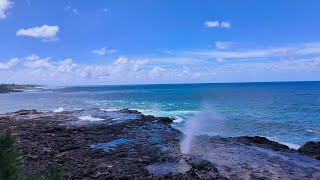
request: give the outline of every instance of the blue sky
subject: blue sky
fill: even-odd
[[[170,1],[150,0],[128,1],[123,0],[105,1],[101,0],[87,1],[70,0],[60,1],[26,0],[0,0],[0,82],[30,83],[56,85],[117,84],[174,83],[223,82],[278,81],[319,80],[320,74],[320,20],[319,1],[304,1],[286,0],[278,1],[228,0],[202,1],[190,0],[184,1],[176,0]]]

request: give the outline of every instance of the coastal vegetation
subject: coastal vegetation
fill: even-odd
[[[18,151],[15,145],[15,138],[11,133],[8,129],[3,135],[0,135],[0,180],[16,180],[27,179],[23,177],[23,171],[22,173],[21,168],[20,157]],[[52,164],[49,164],[48,167],[49,180],[62,180],[64,177],[64,172],[58,167]],[[34,180],[41,180],[43,179],[41,175],[37,174],[36,175],[32,175],[29,179]]]
[[[6,131],[6,133],[5,134],[0,136],[0,179],[8,179],[10,180],[21,179],[22,177],[20,169],[20,165],[18,157],[18,152],[15,146],[15,138],[11,135],[10,131]]]
[[[38,85],[32,85],[28,84],[24,85],[12,84],[0,84],[0,93],[18,92],[20,92],[24,89],[32,89],[38,87]]]

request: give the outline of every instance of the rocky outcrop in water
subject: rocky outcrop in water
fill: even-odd
[[[252,137],[248,136],[244,136],[242,137],[237,137],[236,139],[240,142],[241,142],[245,144],[257,146],[265,148],[269,148],[278,151],[292,152],[294,151],[287,146],[273,141],[268,140],[266,137],[254,136]]]
[[[29,174],[39,173],[46,175],[47,164],[54,163],[63,168],[67,177],[73,179],[227,179],[274,179],[278,178],[287,179],[313,179],[320,178],[320,161],[298,154],[295,150],[291,150],[285,146],[262,137],[246,137],[230,138],[203,136],[195,136],[192,141],[189,155],[180,153],[180,142],[184,134],[170,126],[172,119],[144,115],[138,111],[125,109],[116,111],[112,111],[96,109],[56,112],[38,112],[34,110],[24,110],[0,115],[0,132],[10,129],[17,138],[17,146],[21,155],[23,171]]]
[[[316,159],[320,160],[320,142],[308,141],[310,142],[306,142],[303,146],[298,149],[298,151],[299,153],[314,157]]]

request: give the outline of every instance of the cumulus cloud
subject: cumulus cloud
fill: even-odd
[[[144,66],[146,66],[149,61],[145,59],[136,59],[130,60],[126,57],[121,57],[114,59],[111,63],[95,65],[93,64],[75,64],[71,58],[67,58],[59,61],[53,60],[49,57],[41,57],[37,55],[33,54],[23,58],[24,61],[23,66],[24,68],[21,67],[17,73],[18,74],[24,74],[23,78],[37,79],[41,84],[40,80],[54,81],[63,82],[68,82],[73,83],[81,81],[81,82],[100,81],[115,81],[130,82],[130,80],[143,77],[147,77],[149,72],[146,71]]]
[[[153,78],[158,76],[162,76],[162,74],[165,70],[166,72],[166,69],[161,67],[155,66],[157,67],[153,67],[150,71],[150,76]]]
[[[21,29],[17,31],[16,35],[19,36],[25,36],[29,37],[42,39],[46,41],[50,41],[58,39],[57,38],[56,36],[59,31],[59,27],[58,26],[54,26],[45,25],[38,27],[34,27],[26,29]]]
[[[64,72],[69,73],[75,71],[78,66],[77,64],[74,64],[72,59],[70,58],[66,58],[68,59],[65,59],[61,61],[59,61],[59,66],[57,68],[59,72]]]
[[[13,3],[9,0],[0,0],[0,19],[4,19],[7,17],[7,13],[6,15],[8,9],[12,7]]]
[[[48,57],[44,58],[40,58],[40,57],[34,54],[31,55],[27,57],[26,58],[27,62],[24,63],[24,66],[28,68],[34,69],[51,68],[53,67],[53,65],[49,63],[49,59],[51,58]]]
[[[227,28],[227,29],[231,27],[231,23],[226,21],[220,21],[222,22],[216,21],[205,21],[204,24],[207,28]]]
[[[116,50],[112,49],[108,50],[104,47],[100,49],[98,49],[91,51],[91,53],[99,55],[112,54],[118,52],[118,50]]]
[[[0,69],[9,69],[15,65],[18,64],[19,60],[18,58],[13,58],[8,61],[3,63],[0,62]]]
[[[84,70],[81,70],[80,72],[80,76],[84,78],[91,79],[99,80],[104,79],[110,76],[110,67],[108,66],[83,66],[85,67],[80,68]]]
[[[130,60],[126,57],[120,57],[116,59],[110,64],[100,65],[77,66],[81,69],[80,72],[81,77],[85,78],[103,80],[115,81],[114,80],[125,82],[129,82],[131,80],[141,76],[146,75],[142,70],[140,70],[145,68],[143,66],[147,64],[149,60]]]
[[[141,58],[123,57],[116,58],[108,61],[104,61],[99,64],[86,64],[76,63],[70,58],[60,60],[56,60],[46,57],[40,57],[34,54],[24,58],[19,59],[25,61],[22,66],[18,66],[12,71],[0,71],[0,80],[6,82],[8,75],[12,79],[30,79],[36,81],[35,83],[45,84],[55,82],[65,84],[123,84],[156,83],[212,82],[239,81],[288,80],[316,80],[320,75],[320,44],[299,44],[301,45],[255,49],[245,48],[233,49],[230,48],[221,50],[220,49],[210,50],[198,50],[186,52],[182,51],[178,52],[172,51],[172,53],[166,56]],[[17,60],[0,63],[0,69],[8,69],[18,63]],[[282,77],[291,77],[291,79],[276,79]]]
[[[126,64],[128,62],[128,58],[124,57],[120,57],[113,63],[116,64]]]
[[[145,65],[149,63],[149,60],[148,59],[145,59],[141,60],[136,60],[131,62],[132,67],[133,71],[138,71]]]

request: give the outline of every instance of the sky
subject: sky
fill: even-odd
[[[0,0],[0,83],[40,84],[53,85],[88,85],[194,83],[283,81],[305,81],[320,80],[320,1],[316,0],[301,1],[295,0],[270,0],[266,1],[250,0],[169,0],[107,0],[93,0],[89,1],[69,0],[50,1],[36,0]]]

